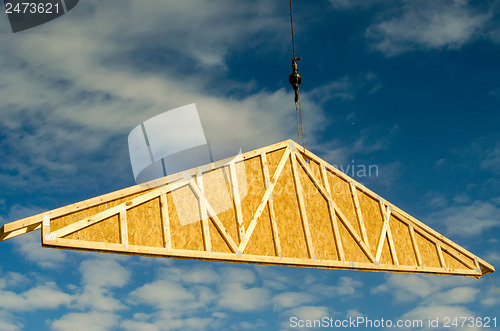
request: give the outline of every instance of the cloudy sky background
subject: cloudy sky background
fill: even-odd
[[[288,1],[247,1],[85,0],[67,14],[42,26],[13,35],[5,14],[0,15],[0,224],[133,185],[134,180],[128,154],[127,137],[132,129],[145,120],[170,109],[196,102],[206,134],[213,146],[223,146],[225,141],[235,141],[246,151],[290,138],[297,140],[293,93],[286,80],[291,71],[291,50]],[[495,266],[500,265],[500,28],[500,1],[342,0],[294,1],[296,55],[302,58],[298,68],[304,79],[301,89],[306,147],[336,166],[377,165],[378,176],[353,178]],[[373,319],[427,319],[431,316],[478,316],[499,318],[500,297],[487,277],[474,279],[241,265],[120,256],[41,249],[38,232],[0,243],[0,330],[85,330],[288,329],[290,316],[311,319],[327,316],[338,319],[361,315]]]

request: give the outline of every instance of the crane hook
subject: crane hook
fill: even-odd
[[[289,82],[292,86],[295,92],[295,102],[298,102],[299,94],[299,86],[302,82],[302,78],[298,71],[297,61],[298,61],[302,60],[299,58],[295,58],[295,56],[292,60],[292,68],[293,72],[289,76]]]

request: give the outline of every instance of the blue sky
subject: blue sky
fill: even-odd
[[[293,92],[287,82],[292,57],[288,1],[187,0],[183,1],[85,0],[67,14],[43,26],[12,35],[6,15],[0,15],[0,224],[133,185],[134,180],[128,155],[127,134],[141,122],[170,109],[196,102],[208,138],[214,146],[235,140],[246,151],[290,138],[297,140]],[[500,5],[499,1],[345,0],[294,1],[296,51],[303,80],[301,87],[306,147],[332,164],[343,167],[377,165],[379,175],[353,177],[404,210],[498,268],[500,262]],[[426,276],[244,265],[119,256],[40,248],[39,232],[0,243],[0,330],[148,330],[289,329],[291,315],[303,319],[365,317],[372,319],[427,319],[431,317],[479,316],[499,319],[500,297],[486,276],[479,280],[459,277]],[[496,272],[492,277],[500,285]]]

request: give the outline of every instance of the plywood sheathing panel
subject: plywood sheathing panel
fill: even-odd
[[[117,214],[104,220],[90,227],[85,228],[81,230],[68,235],[63,238],[80,240],[89,241],[104,242],[113,243],[121,243],[120,233],[119,218]]]
[[[466,270],[470,268],[465,265],[465,264],[456,259],[456,258],[445,252],[443,252],[445,263],[448,269],[455,270]]]
[[[179,208],[185,212],[196,212],[196,215],[200,215],[197,207],[195,211],[192,206],[198,206],[198,202],[193,192],[187,185],[171,192],[167,193],[167,201],[170,224],[170,231],[172,244],[172,248],[186,250],[196,250],[200,251],[204,250],[204,245],[202,229],[202,222],[196,222],[184,225],[181,225],[178,213]],[[174,202],[173,194],[176,195],[177,206]]]
[[[241,188],[240,190],[241,206],[244,223],[243,221],[245,230],[249,228],[249,226],[265,192],[264,179],[262,171],[260,158],[258,155],[257,157],[253,157],[244,161],[245,174],[247,182],[246,185],[247,189],[245,193]],[[263,222],[267,221],[266,219],[262,218]],[[265,218],[265,215],[260,216]],[[242,187],[243,183],[239,186]],[[274,174],[274,170],[271,175]]]
[[[357,263],[357,262],[366,263],[370,262],[366,255],[362,250],[343,223],[338,221],[340,236],[341,236],[344,253],[346,262]]]
[[[418,266],[416,256],[413,248],[409,230],[408,226],[402,222],[398,219],[391,215],[390,220],[390,224],[393,238],[395,246],[397,253],[399,263],[403,265],[414,266]]]
[[[349,183],[327,170],[327,175],[329,183],[332,196],[337,205],[357,232],[359,234],[361,234],[361,230],[356,216],[350,188]]]
[[[315,160],[309,160],[309,168],[316,178],[321,178],[321,168],[319,163],[314,161]],[[303,157],[305,156],[301,154]]]
[[[267,206],[262,213],[253,232],[252,238],[247,245],[245,249],[245,254],[253,255],[272,256],[279,256],[275,250],[269,213]]]
[[[231,251],[230,247],[228,245],[220,233],[218,229],[212,221],[210,221],[209,224],[209,231],[211,242],[211,248],[213,252],[219,252],[230,253]]]
[[[268,161],[268,166],[271,179],[274,174],[277,168],[279,163],[283,156],[286,150],[286,148],[281,148],[267,153],[266,152],[266,156]]]
[[[318,259],[338,260],[338,255],[334,238],[333,228],[332,227],[328,209],[328,203],[306,173],[302,166],[299,166],[299,176],[303,191],[306,212],[307,212],[313,246],[315,247],[315,254]],[[321,178],[320,168],[317,168],[317,178]]]
[[[279,234],[283,257],[308,258],[308,253],[306,241],[299,209],[299,205],[294,183],[291,163],[289,159],[283,169],[283,171],[274,189],[273,195],[276,219]],[[267,156],[271,159],[273,156]]]
[[[73,212],[64,216],[58,217],[51,220],[51,231],[55,231],[68,225],[97,214],[101,212],[105,211],[120,204],[124,203],[151,191],[150,189],[146,191],[110,201],[102,203],[90,208],[86,208],[78,211]]]
[[[416,232],[415,234],[418,247],[419,247],[420,253],[422,257],[422,261],[423,267],[441,267],[437,250],[436,245],[423,237],[420,233]]]
[[[163,232],[160,209],[160,200],[159,197],[132,208],[127,211],[128,241],[129,245],[135,245],[155,247],[164,247]]]
[[[381,234],[384,222],[380,209],[379,202],[374,199],[366,194],[362,192],[358,192],[358,197],[363,217],[369,243],[369,247],[371,248],[372,252],[376,252],[378,247]],[[382,255],[385,259],[388,254],[383,253]]]
[[[204,194],[207,199],[214,210],[219,213],[216,215],[234,240],[238,243],[238,225],[236,221],[235,209],[232,197],[232,191],[230,183],[230,176],[228,166],[222,168],[210,171],[203,174],[203,178]],[[224,241],[224,250],[227,246]],[[212,230],[210,228],[210,234],[212,234]],[[212,249],[215,250],[215,249],[212,244]]]
[[[476,264],[474,260],[466,256],[457,250],[448,246],[441,246],[444,252],[445,262],[448,258],[447,266],[458,269],[468,269],[475,268]]]

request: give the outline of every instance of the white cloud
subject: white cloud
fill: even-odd
[[[170,309],[175,310],[177,309],[182,310],[186,309],[195,303],[196,296],[181,285],[177,283],[165,280],[160,280],[152,283],[146,284],[135,290],[131,293],[131,297],[135,298],[139,302],[148,304],[160,309],[166,310]],[[168,301],[164,299],[168,297]]]
[[[118,317],[114,315],[109,313],[93,312],[87,313],[72,313],[65,315],[58,320],[52,322],[51,325],[52,330],[61,331],[71,330],[76,331],[86,331],[90,330],[101,331],[105,331],[109,330],[117,325]]]
[[[327,285],[320,283],[315,284],[311,286],[311,290],[314,294],[330,297],[338,297],[347,296],[360,295],[359,290],[364,284],[360,281],[350,277],[340,277],[337,285],[335,286]]]
[[[299,320],[321,320],[321,318],[326,316],[330,316],[328,307],[323,306],[304,306],[291,309],[286,313],[291,317],[295,317]]]
[[[0,312],[0,330],[5,331],[18,331],[22,330],[22,325],[17,323],[14,323],[10,321],[10,317],[4,316]]]
[[[392,9],[390,18],[384,19],[368,28],[366,35],[372,43],[373,48],[389,56],[393,56],[407,51],[448,48],[453,49],[459,48],[463,45],[480,36],[490,18],[488,13],[477,12],[468,5],[468,1],[460,0],[428,1],[420,0],[403,1],[400,10]],[[395,11],[399,14],[394,15]]]
[[[340,79],[329,82],[331,83],[316,87],[307,92],[303,93],[303,99],[311,98],[316,102],[321,104],[333,99],[348,100],[352,100],[363,93],[368,94],[375,94],[382,86],[377,75],[372,72],[366,72],[366,73],[353,76],[345,76]]]
[[[115,257],[108,257],[106,258],[92,259],[84,260],[80,266],[80,270],[82,277],[82,282],[83,286],[82,291],[77,297],[76,306],[81,309],[89,308],[93,310],[104,312],[110,312],[126,308],[118,299],[116,299],[110,289],[123,287],[129,280],[130,276],[130,272],[119,263]]]
[[[126,320],[121,323],[120,326],[123,330],[130,331],[159,331],[162,329],[161,328],[153,324],[145,322],[137,321]]]
[[[308,293],[294,292],[285,292],[276,295],[273,299],[274,306],[276,310],[280,310],[286,308],[290,308],[302,305],[309,302],[313,301],[313,297]]]
[[[15,287],[22,284],[27,284],[31,281],[26,276],[20,273],[14,272],[8,272],[4,275],[1,275],[0,282],[0,290],[1,290],[7,287],[8,288]]]
[[[500,143],[497,143],[490,151],[486,153],[480,163],[481,168],[487,170],[491,171],[494,173],[500,173]]]
[[[499,263],[500,265],[500,252],[496,251],[489,251],[485,256],[485,260],[490,262],[493,263]]]
[[[270,294],[267,289],[258,287],[246,287],[244,282],[232,282],[222,285],[219,294],[219,299],[218,303],[219,307],[234,311],[241,312],[261,310],[269,305],[270,298]]]
[[[480,301],[482,305],[489,307],[496,306],[500,305],[500,296],[497,288],[495,288],[492,283],[491,285],[485,295],[484,294]],[[489,278],[488,281],[490,281]]]
[[[348,309],[347,312],[346,317],[351,318],[363,317],[365,315],[357,310],[353,309]]]
[[[444,224],[446,227],[446,234],[450,236],[456,235],[463,236],[477,236],[489,230],[500,226],[500,221],[498,217],[500,213],[500,207],[493,201],[476,201],[464,206],[452,206],[438,210],[430,215],[429,218],[435,224]]]
[[[454,299],[464,302],[467,301],[466,295],[477,294],[477,289],[473,286],[476,284],[474,279],[460,278],[451,278],[448,276],[431,276],[433,277],[418,275],[391,274],[386,276],[387,282],[371,289],[371,294],[390,293],[396,303],[407,302],[439,303],[448,304]]]
[[[60,250],[41,247],[40,232],[36,230],[35,232],[29,233],[16,238],[12,239],[16,250],[21,254],[29,261],[38,265],[44,268],[54,269],[60,267],[66,259],[66,253]]]
[[[477,295],[479,294],[480,290],[476,288],[468,287],[457,287],[441,293],[439,300],[434,303],[451,304],[458,304],[469,303],[473,302],[477,300]]]
[[[255,329],[260,330],[264,329],[267,325],[265,321],[261,319],[256,319],[258,320],[250,322],[246,321],[242,322],[237,325],[233,325],[231,328],[235,330],[248,330]]]
[[[185,268],[173,267],[164,268],[165,272],[161,272],[159,276],[162,279],[192,284],[211,284],[217,282],[219,278],[219,275],[212,268],[207,266],[201,267]]]
[[[0,307],[7,311],[32,311],[58,308],[62,306],[67,306],[71,303],[72,299],[70,295],[59,290],[55,284],[50,282],[32,288],[22,293],[17,293],[10,291],[0,290]]]

